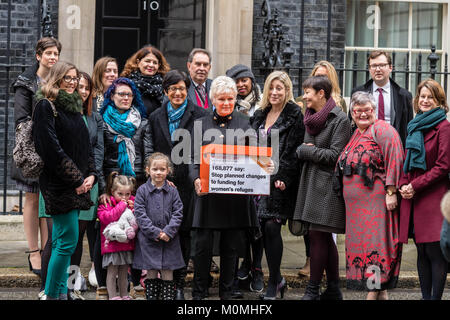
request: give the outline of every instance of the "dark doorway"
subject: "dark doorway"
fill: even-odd
[[[96,27],[95,50],[95,60],[103,56],[108,55],[117,58],[121,71],[127,59],[140,48],[145,45],[150,44],[160,49],[173,69],[185,70],[188,53],[195,47],[205,47],[206,0],[130,0],[126,1],[120,0],[96,0]]]

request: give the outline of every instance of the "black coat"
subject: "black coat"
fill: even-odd
[[[89,133],[81,113],[68,111],[55,103],[58,116],[54,116],[53,111],[48,100],[43,99],[37,103],[33,123],[33,138],[37,152],[43,160],[44,167],[39,179],[39,184],[45,203],[46,213],[50,215],[63,214],[75,209],[87,210],[93,205],[88,192],[77,196],[75,189],[83,184],[85,178],[91,175],[97,176],[93,152],[90,144]]]
[[[407,124],[411,121],[413,117],[412,96],[410,92],[405,89],[401,87],[394,81],[390,78],[391,90],[392,88],[391,100],[391,104],[394,108],[395,114],[393,121],[391,124],[397,131],[399,134],[404,147],[407,134]],[[367,92],[373,94],[372,90],[373,88],[373,80],[371,79],[363,85],[355,88],[351,92],[352,96],[354,92],[361,91]],[[348,115],[351,121],[352,120],[350,111]]]
[[[105,190],[105,179],[103,175],[104,146],[103,127],[103,120],[100,114],[96,112],[92,112],[91,116],[85,116],[88,124],[88,129],[90,140],[91,145],[93,150],[95,161],[95,166],[97,171],[98,177],[99,190]]]
[[[276,167],[278,167],[277,173],[271,176],[270,194],[267,198],[264,207],[258,208],[258,217],[263,218],[277,218],[286,219],[292,217],[295,206],[295,198],[297,193],[300,170],[300,165],[296,154],[296,150],[299,145],[303,143],[305,131],[301,109],[298,105],[292,102],[288,102],[273,125],[271,131],[277,129],[279,133],[279,148],[273,150],[273,159],[277,162]],[[256,110],[250,121],[252,128],[256,130],[259,137],[259,129],[262,124],[264,126],[267,115],[272,108],[269,106],[265,108]],[[278,180],[283,181],[287,188],[283,191],[274,187],[274,183]],[[269,134],[267,146],[272,146]],[[276,154],[278,150],[278,157]]]
[[[245,195],[215,194],[208,194],[196,198],[192,228],[225,229],[242,229],[252,227],[258,227],[254,205],[251,196]],[[245,131],[251,128],[249,122],[248,117],[235,110],[231,115],[231,118],[221,126],[220,125],[213,113],[197,120],[194,129],[194,135],[192,139],[193,150],[191,155],[192,157],[192,163],[189,167],[189,178],[192,185],[199,176],[200,165],[195,163],[195,159],[199,157],[201,146],[213,143],[218,144],[225,144],[226,129],[242,129]],[[222,135],[215,140],[203,139],[201,145],[194,145],[194,141],[195,137],[202,137],[207,129],[216,129],[220,131]],[[249,138],[238,142],[235,138],[234,145],[244,145],[248,144]],[[255,135],[251,138],[256,139]]]
[[[24,71],[13,84],[14,96],[14,109],[15,129],[18,124],[31,118],[36,103],[35,94],[38,88],[37,77],[36,73],[40,64],[36,63]],[[11,178],[24,184],[31,185],[38,182],[38,179],[31,179],[23,177],[21,170],[17,168],[14,161],[12,161],[11,170]]]
[[[147,95],[142,95],[142,99],[146,110],[147,117],[148,117],[155,111],[161,107],[161,103],[157,98]]]
[[[166,101],[161,108],[157,109],[149,118],[144,137],[144,159],[146,159],[155,152],[160,152],[171,157],[172,149],[184,141],[182,139],[176,142],[172,142],[169,131],[167,108],[168,101]],[[188,230],[192,224],[192,216],[193,208],[191,207],[194,194],[194,190],[193,186],[187,178],[189,170],[189,161],[188,163],[174,164],[174,172],[168,179],[172,181],[176,186],[183,204],[183,220],[181,228]],[[194,121],[206,115],[207,111],[202,108],[197,107],[192,101],[188,100],[188,104],[179,125],[178,129],[184,129],[192,135],[193,131]],[[182,151],[178,155],[183,158]],[[172,162],[175,160],[172,157]]]
[[[108,130],[107,124],[103,121],[104,148],[103,173],[106,181],[111,172],[116,171],[120,173],[118,162],[118,144],[114,140],[115,135]],[[145,129],[147,126],[147,119],[143,118],[142,117],[140,125],[132,139],[135,147],[135,152],[136,156],[134,164],[134,170],[138,186],[146,181],[143,154],[144,156],[144,144],[143,144]],[[99,184],[99,194],[105,193],[106,189],[101,189]]]
[[[195,84],[194,84],[192,79],[190,78],[191,83],[188,89],[188,94],[187,98],[191,100],[194,104],[198,106],[197,103],[196,91]],[[208,78],[204,84],[205,86],[208,103],[208,107],[207,110],[212,110],[212,103],[209,96],[212,80]],[[200,107],[204,109],[202,106],[199,106]]]

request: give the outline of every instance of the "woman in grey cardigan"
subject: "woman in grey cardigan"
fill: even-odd
[[[298,147],[297,156],[303,162],[294,216],[294,220],[301,220],[309,224],[309,233],[311,244],[311,271],[310,280],[302,300],[319,300],[319,285],[325,268],[327,275],[327,290],[321,295],[320,299],[342,299],[342,295],[339,289],[338,254],[335,242],[332,237],[332,233],[345,233],[345,207],[343,199],[334,192],[332,184],[332,179],[337,159],[339,155],[351,136],[351,126],[347,116],[331,97],[332,84],[326,76],[315,76],[307,79],[303,84],[304,93],[303,98],[307,108],[305,112],[304,122],[306,130],[303,144]]]

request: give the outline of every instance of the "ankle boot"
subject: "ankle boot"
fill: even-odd
[[[184,292],[185,282],[185,278],[187,274],[187,272],[186,268],[182,268],[184,269],[175,270],[173,274],[174,278],[175,287],[176,291],[175,296],[175,300],[185,300]]]
[[[175,285],[173,280],[164,280],[162,281],[161,296],[161,300],[174,300],[175,296]]]
[[[156,279],[147,279],[144,281],[145,287],[145,295],[147,300],[159,300],[160,298],[161,284],[162,280],[158,278],[154,278]]]
[[[315,282],[310,280],[308,284],[304,295],[301,300],[319,300],[320,298],[320,284],[319,282]]]
[[[320,296],[320,300],[343,300],[343,297],[341,291],[339,287],[339,280],[335,280],[333,281],[329,281],[327,284],[327,288]]]

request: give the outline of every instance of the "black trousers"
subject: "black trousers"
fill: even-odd
[[[174,270],[173,274],[174,282],[175,280],[176,289],[184,289],[185,285],[185,278],[187,274],[187,266],[190,258],[191,238],[190,234],[190,230],[180,230],[179,233],[180,245],[182,253],[183,258],[186,265],[186,266],[180,269]]]
[[[192,296],[204,299],[206,296],[210,274],[210,264],[213,252],[213,243],[214,231],[220,232],[220,267],[219,290],[219,297],[224,300],[231,299],[231,295],[233,284],[235,269],[235,264],[237,256],[237,246],[240,240],[236,235],[237,230],[233,229],[214,230],[212,229],[197,229],[196,236],[195,246],[193,287]]]

